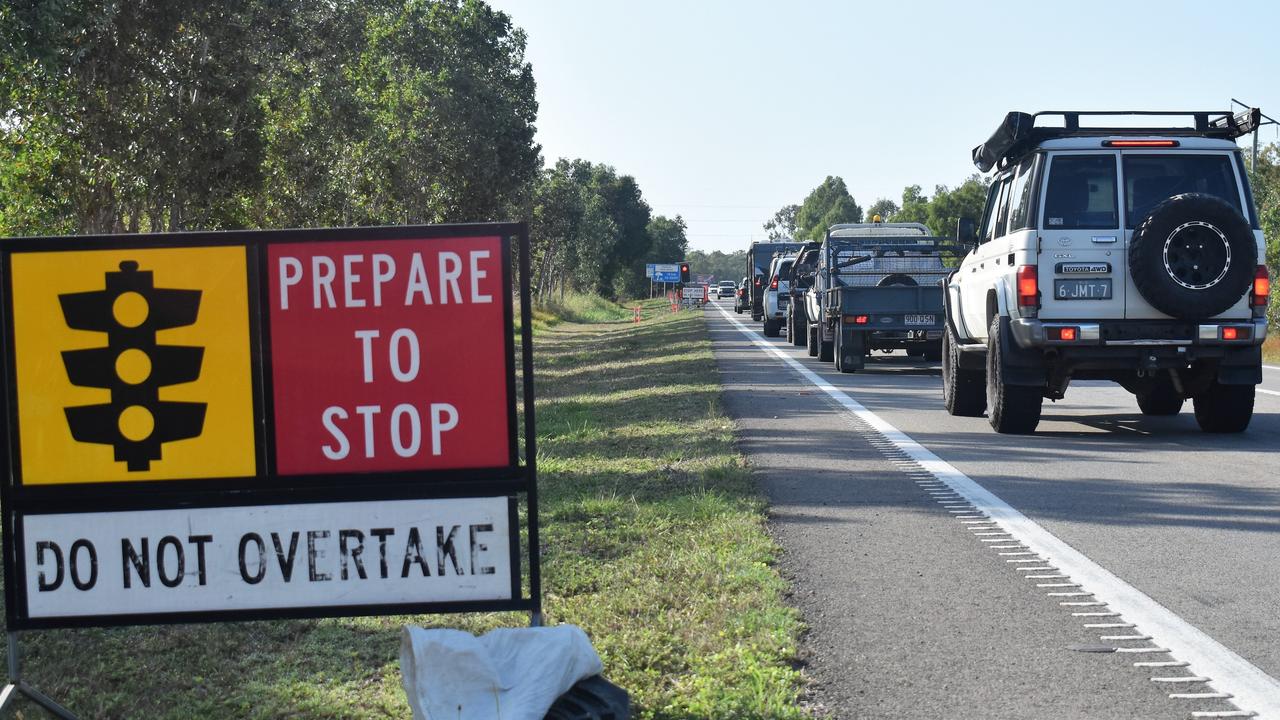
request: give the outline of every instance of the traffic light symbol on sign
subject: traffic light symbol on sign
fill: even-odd
[[[690,267],[688,263],[680,263],[680,281],[683,283],[688,283],[690,280]]]
[[[123,261],[118,272],[105,272],[105,289],[58,295],[64,318],[69,328],[107,333],[107,347],[61,352],[70,382],[75,386],[110,389],[111,403],[69,407],[63,409],[72,435],[77,442],[113,445],[116,462],[125,462],[130,472],[150,470],[150,463],[160,459],[162,443],[198,437],[203,431],[207,403],[159,401],[159,387],[196,381],[201,374],[203,347],[157,345],[156,331],[195,324],[202,291],[154,288],[153,272],[140,270],[137,261]]]

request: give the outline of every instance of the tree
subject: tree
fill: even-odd
[[[911,185],[903,189],[902,207],[890,216],[891,222],[905,222],[926,223],[928,219],[928,207],[929,199],[923,193],[920,185]]]
[[[695,250],[688,253],[684,258],[690,263],[692,272],[697,275],[713,277],[716,281],[731,280],[737,282],[745,275],[747,263],[745,250],[729,253],[714,251],[709,253]]]
[[[494,220],[510,217],[514,208],[527,207],[539,164],[539,149],[533,142],[536,107],[532,69],[524,59],[525,36],[507,17],[479,0],[225,0],[134,0],[120,4],[91,0],[10,0],[0,6],[0,149],[0,226],[5,232],[52,231],[105,232]]]
[[[879,215],[882,221],[887,221],[899,211],[898,205],[890,199],[880,198],[867,209],[866,214],[869,223],[874,216]]]
[[[678,215],[673,219],[662,216],[657,216],[650,220],[647,229],[650,240],[650,247],[646,259],[646,263],[667,263],[678,262],[686,257],[688,251],[687,226],[682,216]]]
[[[862,211],[849,192],[843,179],[837,176],[829,176],[806,197],[796,214],[797,239],[822,240],[829,226],[839,223],[854,223],[861,222],[863,217]]]
[[[928,204],[926,224],[935,235],[946,237],[953,236],[956,231],[957,221],[960,217],[980,218],[983,212],[989,181],[979,174],[975,173],[953,190],[949,189],[944,185],[937,185],[933,199]]]
[[[763,223],[763,228],[767,231],[767,235],[770,241],[794,238],[797,230],[796,223],[796,216],[801,206],[793,204],[783,206],[769,221]]]

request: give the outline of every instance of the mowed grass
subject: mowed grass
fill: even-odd
[[[1280,362],[1280,334],[1273,334],[1264,341],[1263,350],[1264,362],[1275,364]],[[1271,332],[1275,333],[1276,331],[1273,327]]]
[[[535,336],[545,608],[549,624],[572,623],[585,628],[605,662],[606,676],[629,691],[637,718],[801,718],[802,678],[794,663],[801,622],[783,602],[784,585],[773,565],[778,550],[764,530],[764,505],[732,442],[732,428],[720,406],[718,378],[699,312],[668,313],[662,302],[648,302],[643,324],[631,325],[629,307],[595,306],[607,323],[574,323],[549,313]],[[411,716],[401,687],[397,656],[404,623],[481,632],[497,627],[526,625],[527,615],[505,613],[161,626],[30,633],[24,636],[24,678],[86,718],[405,718]],[[17,718],[44,718],[43,712],[21,700]]]

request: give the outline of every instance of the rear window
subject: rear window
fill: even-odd
[[[1116,188],[1116,164],[1114,155],[1058,155],[1053,158],[1045,201],[1044,222],[1045,229],[1113,229],[1118,227]]]
[[[1133,228],[1140,224],[1159,203],[1173,196],[1185,193],[1203,193],[1216,196],[1226,201],[1243,214],[1238,187],[1229,156],[1224,154],[1201,155],[1192,154],[1132,155],[1125,154],[1123,158],[1125,181],[1127,226]]]

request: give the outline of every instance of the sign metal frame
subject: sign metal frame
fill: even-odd
[[[529,242],[526,223],[479,223],[470,224],[170,233],[0,239],[0,323],[6,350],[0,356],[4,382],[0,383],[0,464],[5,476],[0,483],[4,548],[6,618],[8,631],[77,627],[458,612],[529,611],[535,624],[541,624],[541,580],[536,463]],[[158,480],[22,486],[17,402],[18,390],[15,354],[12,255],[16,253],[201,247],[245,246],[257,472],[254,476],[211,479]],[[268,246],[278,244],[347,241],[404,241],[484,237],[500,238],[507,420],[507,463],[499,467],[295,475],[278,476],[275,463],[275,411],[272,390],[270,308],[270,283],[265,273]],[[510,599],[377,605],[333,605],[293,608],[235,609],[182,613],[30,618],[25,579],[28,569],[24,555],[23,516],[39,514],[252,506],[380,500],[418,500],[507,496],[508,500],[511,588]],[[517,263],[520,306],[520,368],[523,408],[517,408],[517,366],[512,285],[513,259]],[[528,595],[523,592],[518,497],[523,495],[527,504]],[[523,420],[524,455],[521,459],[519,428]]]

